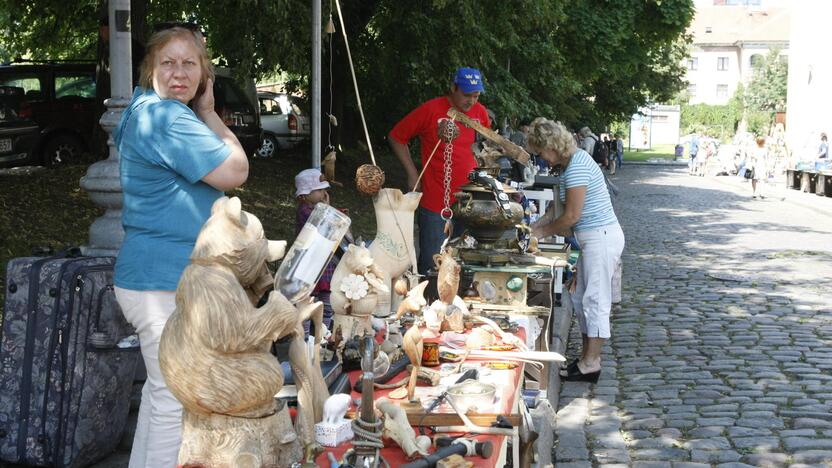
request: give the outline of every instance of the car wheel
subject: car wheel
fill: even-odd
[[[278,144],[276,139],[273,135],[265,134],[260,148],[256,152],[258,157],[266,158],[270,158],[274,156],[277,152],[278,148]]]
[[[43,164],[48,167],[52,166],[70,164],[80,162],[84,146],[80,139],[72,135],[60,134],[51,137],[46,143],[43,149]]]

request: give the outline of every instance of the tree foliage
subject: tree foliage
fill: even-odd
[[[737,87],[734,94],[727,104],[723,105],[695,104],[681,103],[680,108],[680,128],[683,135],[695,132],[725,140],[734,134],[744,113],[744,88],[741,82]]]
[[[501,118],[508,117],[516,124],[543,114],[574,127],[588,124],[597,129],[628,116],[642,104],[669,100],[683,87],[681,63],[690,39],[683,34],[694,13],[692,0],[518,0],[511,2],[472,0],[428,0],[409,2],[394,0],[341,1],[364,109],[372,134],[383,136],[397,120],[420,102],[447,91],[454,68],[465,65],[482,69],[487,89],[481,100]],[[134,9],[144,9],[148,26],[158,21],[191,20],[201,23],[207,32],[209,46],[214,56],[244,75],[261,76],[282,72],[299,77],[298,84],[306,87],[310,71],[310,0],[132,0]],[[6,54],[56,58],[71,57],[94,58],[99,0],[0,0],[0,28],[10,40],[4,45]],[[331,8],[338,29],[331,52],[324,50],[324,83],[329,84],[328,63],[332,62],[333,110],[346,129],[357,124],[355,98],[335,8],[332,0],[323,2],[324,23]]]
[[[780,112],[785,111],[787,92],[788,66],[787,61],[780,57],[780,49],[772,49],[767,55],[761,66],[755,68],[753,75],[745,94],[746,105],[751,110],[755,111]]]

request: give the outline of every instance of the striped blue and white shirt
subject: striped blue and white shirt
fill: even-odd
[[[612,206],[609,193],[607,189],[603,174],[597,164],[585,150],[578,149],[572,156],[567,168],[561,175],[561,183],[559,187],[560,201],[566,203],[566,189],[583,186],[587,188],[583,207],[580,218],[574,227],[575,232],[614,224],[618,222]]]

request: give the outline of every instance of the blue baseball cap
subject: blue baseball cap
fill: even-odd
[[[476,92],[484,93],[484,89],[481,72],[478,69],[465,67],[460,67],[457,71],[455,76],[454,83],[466,94]]]

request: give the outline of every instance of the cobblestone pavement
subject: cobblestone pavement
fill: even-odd
[[[735,177],[691,178],[682,167],[625,166],[614,181],[623,189],[615,203],[625,234],[623,302],[613,308],[612,337],[605,351],[602,376],[598,384],[564,383],[557,415],[555,459],[557,468],[600,466],[667,467],[779,467],[832,466],[832,199],[771,186],[766,200],[752,200],[750,185]],[[575,356],[581,344],[574,325],[568,353]]]

